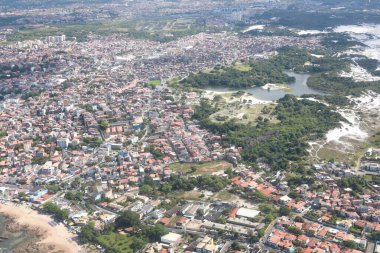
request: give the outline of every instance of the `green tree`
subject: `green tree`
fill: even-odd
[[[96,237],[100,234],[95,230],[95,223],[93,222],[89,222],[81,228],[81,232],[79,234],[79,241],[82,243],[92,243],[96,241]]]
[[[43,210],[48,213],[54,215],[54,219],[55,218],[60,221],[68,220],[69,216],[69,211],[66,209],[62,209],[57,205],[51,202],[45,202],[47,203],[43,204]]]
[[[279,215],[282,216],[287,216],[290,214],[290,210],[291,211],[289,207],[285,206],[281,206],[279,210]]]
[[[351,240],[347,241],[345,241],[343,242],[343,246],[349,248],[353,249],[357,249],[357,245],[356,242],[355,242]]]
[[[146,184],[142,185],[139,189],[139,193],[143,195],[149,195],[153,193],[153,187],[149,186],[151,185],[144,185]]]
[[[119,217],[115,220],[115,227],[118,228],[136,227],[140,227],[141,225],[141,223],[139,215],[135,212],[129,211],[124,211],[126,212],[122,212]]]

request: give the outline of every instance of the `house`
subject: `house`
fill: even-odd
[[[161,243],[162,243],[164,247],[174,247],[178,245],[181,241],[182,239],[182,235],[175,233],[170,232],[170,233],[167,234],[161,237]]]

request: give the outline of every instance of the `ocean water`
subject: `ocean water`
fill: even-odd
[[[0,216],[0,237],[1,235],[0,244],[0,252],[11,252],[27,240],[30,239],[30,235],[25,231],[15,232],[17,233],[11,233],[6,230],[6,224],[7,220],[5,216]]]

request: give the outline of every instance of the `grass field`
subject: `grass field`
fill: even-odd
[[[250,71],[252,68],[248,65],[240,62],[236,62],[234,65],[234,68],[240,71]]]
[[[124,253],[133,253],[133,251],[131,248],[132,242],[133,244],[133,239],[132,239],[125,235],[123,235],[116,233],[108,233],[110,234],[101,235],[97,237],[97,239],[100,245],[107,249],[107,252]]]
[[[234,196],[231,193],[226,190],[223,190],[219,192],[213,197],[222,201],[227,201],[232,200],[230,199]]]
[[[156,80],[151,80],[147,82],[147,84],[153,86],[157,86],[161,85],[161,80],[155,79]]]
[[[175,171],[189,174],[194,175],[204,175],[211,174],[218,171],[223,171],[229,168],[232,168],[232,164],[229,163],[225,161],[212,161],[214,162],[198,163],[175,163],[170,165],[170,168],[174,170]],[[196,171],[192,172],[192,170],[193,169]]]

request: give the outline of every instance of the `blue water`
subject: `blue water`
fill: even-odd
[[[239,90],[247,92],[251,94],[258,99],[266,101],[276,101],[281,98],[288,94],[296,95],[297,96],[301,96],[307,94],[316,94],[323,95],[323,93],[317,90],[311,88],[307,86],[307,81],[310,75],[306,74],[300,74],[288,71],[284,72],[290,76],[296,79],[294,83],[289,84],[290,91],[280,90],[270,90],[264,89],[260,87],[255,87],[243,89],[231,89],[223,87],[207,87],[206,90],[213,91],[239,91]]]

